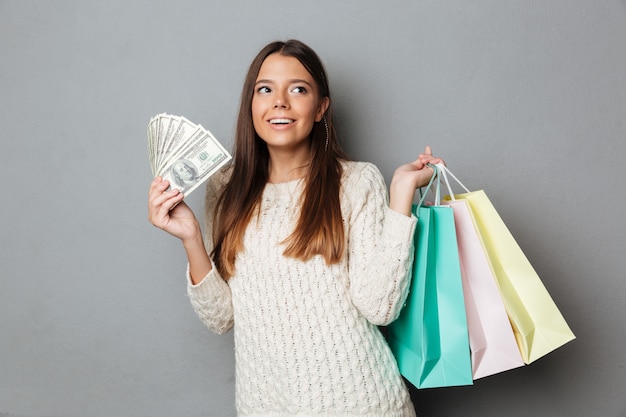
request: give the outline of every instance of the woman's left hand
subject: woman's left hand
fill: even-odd
[[[430,146],[426,146],[424,153],[420,154],[415,161],[399,166],[394,173],[390,187],[390,208],[406,215],[410,215],[412,203],[416,189],[427,185],[432,177],[434,171],[428,164],[445,164],[442,158],[432,156],[432,151]]]
[[[430,146],[426,146],[424,153],[420,154],[416,160],[412,162],[404,164],[397,168],[392,179],[392,184],[394,181],[404,183],[414,191],[418,188],[426,186],[430,180],[434,172],[432,168],[427,166],[429,163],[435,165],[440,163],[444,163],[442,159],[432,155],[432,151]]]

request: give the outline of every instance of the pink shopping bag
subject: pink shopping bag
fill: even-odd
[[[455,200],[448,179],[449,170],[441,164],[439,170],[448,188],[451,200],[441,202],[453,208],[462,278],[470,344],[473,380],[519,367],[524,365],[504,303],[498,287],[494,272],[477,229],[474,217],[465,200]]]
[[[458,200],[465,200],[474,218],[476,227],[493,271],[524,363],[529,364],[576,338],[536,272],[483,190],[453,195]],[[454,179],[458,182],[451,172],[447,171]]]

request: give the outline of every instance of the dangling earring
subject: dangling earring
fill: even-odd
[[[324,114],[323,119],[326,134],[325,145],[325,151],[327,151],[329,140],[329,129],[326,117]]]

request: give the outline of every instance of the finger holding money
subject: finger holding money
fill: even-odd
[[[184,196],[178,189],[170,188],[169,182],[157,176],[150,184],[148,203],[148,219],[150,223],[159,228],[182,240],[191,239],[196,238],[200,230],[199,224],[192,210],[182,201]]]

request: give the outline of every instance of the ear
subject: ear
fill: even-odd
[[[328,108],[329,107],[330,101],[329,97],[323,97],[320,102],[320,104],[317,111],[315,119],[316,122],[320,122],[322,119]]]

